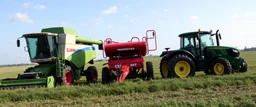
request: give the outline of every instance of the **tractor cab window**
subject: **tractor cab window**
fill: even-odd
[[[195,45],[194,38],[193,36],[187,36],[189,37],[184,37],[184,43],[183,48],[193,53],[193,54],[197,54],[196,53]]]
[[[202,48],[204,48],[208,46],[214,46],[214,42],[212,36],[209,34],[201,34],[200,36],[201,40]]]

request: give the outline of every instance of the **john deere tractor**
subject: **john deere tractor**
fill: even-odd
[[[95,48],[92,44],[98,44],[101,48],[102,42],[98,40],[95,40],[84,38],[79,37],[78,33],[73,29],[61,27],[53,27],[51,28],[45,28],[40,31],[42,32],[24,34],[21,38],[25,38],[27,44],[26,49],[30,57],[31,62],[37,63],[38,65],[28,68],[22,73],[17,76],[17,78],[9,78],[0,80],[0,87],[8,88],[11,87],[23,87],[36,86],[53,87],[57,85],[73,85],[75,80],[79,80],[82,76],[86,76],[88,82],[96,82],[98,77],[97,70],[94,66],[89,66],[89,64],[93,64],[93,61],[96,57],[96,53]],[[17,46],[20,46],[20,37],[17,41]],[[84,70],[85,66],[88,69]]]
[[[163,78],[175,77],[182,78],[190,76],[194,76],[196,71],[203,71],[208,75],[219,75],[230,74],[234,72],[246,72],[247,70],[247,63],[245,59],[241,57],[240,56],[240,51],[237,49],[232,47],[224,46],[220,46],[220,43],[221,35],[217,29],[216,33],[212,34],[212,30],[208,31],[200,31],[200,28],[198,31],[183,33],[179,35],[180,39],[180,49],[176,50],[170,50],[167,47],[165,52],[164,50],[160,56],[162,57],[160,64],[160,71]],[[213,39],[214,36],[216,39],[216,43]]]

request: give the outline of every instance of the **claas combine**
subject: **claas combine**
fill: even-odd
[[[156,40],[156,32],[153,30],[147,30],[146,32],[146,36],[141,39],[140,41],[138,37],[132,37],[131,41],[125,42],[116,42],[111,39],[112,38],[107,38],[103,43],[103,57],[106,58],[108,57],[108,67],[106,67],[106,66],[102,68],[102,82],[103,84],[111,82],[115,79],[118,83],[123,81],[127,78],[134,78],[139,77],[145,79],[154,79],[153,66],[152,62],[148,61],[146,63],[146,72],[144,69],[144,56],[148,54],[150,50],[151,51],[155,51],[157,49]],[[155,47],[153,49],[149,49],[149,45],[148,43],[149,39],[153,39],[155,43]],[[149,35],[150,32],[152,35],[150,38]]]
[[[192,76],[194,76],[196,71],[203,71],[208,75],[221,75],[230,74],[236,72],[247,72],[248,67],[248,63],[247,62],[244,58],[240,56],[240,51],[237,49],[232,47],[226,46],[222,46],[220,45],[221,35],[217,29],[216,33],[213,33],[212,30],[208,31],[201,31],[199,28],[198,31],[189,32],[183,33],[179,35],[180,39],[180,49],[174,50],[170,50],[167,47],[165,52],[164,50],[160,56],[162,57],[160,65],[160,71],[163,78],[175,77],[182,78]],[[216,41],[213,40],[215,37]]]
[[[54,27],[52,28],[46,28],[42,29],[40,33],[31,33],[22,35],[22,37],[18,38],[17,42],[17,46],[20,47],[20,38],[25,38],[27,46],[27,50],[30,57],[31,62],[38,63],[38,65],[25,69],[24,73],[18,74],[17,78],[7,78],[0,81],[0,87],[5,88],[38,86],[49,87],[49,88],[54,87],[57,85],[73,85],[75,80],[79,80],[82,76],[86,76],[88,82],[96,82],[98,77],[97,70],[94,66],[85,66],[88,64],[93,64],[94,60],[96,57],[96,53],[95,48],[93,44],[99,45],[99,49],[102,45],[102,41],[99,40],[95,40],[84,38],[79,37],[78,33],[73,29],[61,27]],[[84,70],[85,67],[88,69]]]

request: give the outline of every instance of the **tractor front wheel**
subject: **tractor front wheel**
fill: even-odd
[[[218,58],[214,60],[213,60],[210,65],[211,73],[211,74],[216,75],[230,74],[232,71],[232,67],[230,63],[227,59],[223,58]]]
[[[195,65],[192,59],[188,56],[184,54],[179,54],[175,56],[170,60],[169,59],[168,65],[168,69],[170,74],[168,74],[172,77],[177,77],[182,78],[190,76],[194,76],[195,74]]]
[[[248,65],[247,61],[243,58],[241,56],[241,58],[243,62],[243,64],[240,69],[240,72],[247,72],[248,70]]]
[[[169,74],[168,69],[168,62],[166,57],[164,57],[161,59],[160,66],[160,71],[162,78],[168,78],[168,72]]]
[[[72,68],[70,66],[66,66],[65,70],[64,71],[64,75],[62,81],[63,79],[62,85],[73,85],[74,83],[74,74]]]
[[[147,80],[154,79],[153,65],[152,62],[149,61],[147,62],[146,63],[147,76]]]
[[[86,71],[87,75],[86,73],[87,82],[92,83],[96,83],[98,79],[98,74],[97,70],[95,66],[89,66]]]

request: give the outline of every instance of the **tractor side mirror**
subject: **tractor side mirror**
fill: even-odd
[[[20,40],[17,40],[17,47],[20,47]]]
[[[219,38],[221,39],[221,34],[219,34]]]

